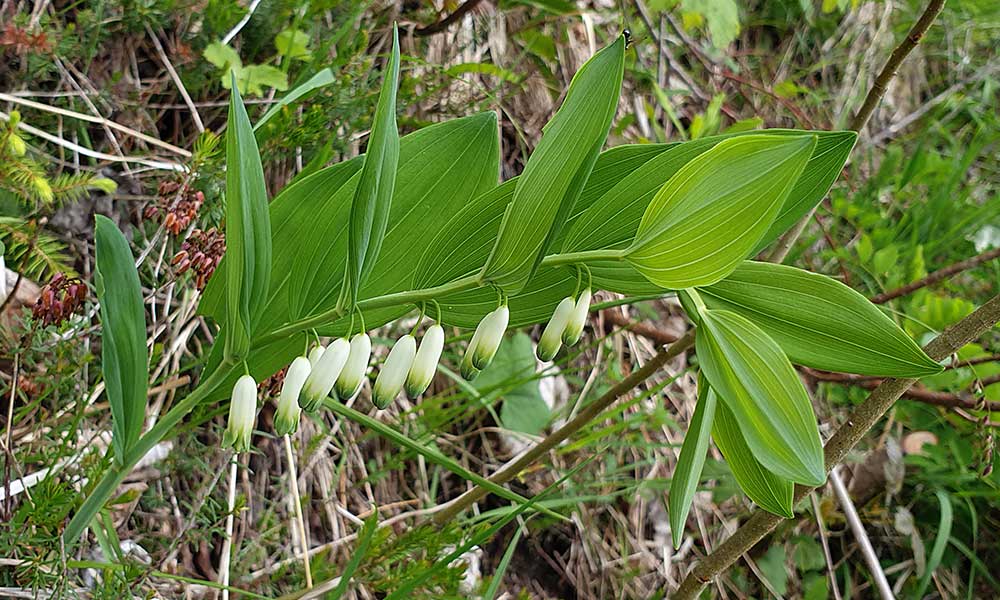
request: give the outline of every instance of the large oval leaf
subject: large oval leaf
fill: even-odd
[[[703,468],[711,436],[711,432],[716,413],[717,397],[701,375],[698,384],[698,401],[682,445],[679,457],[671,479],[668,504],[672,539],[675,548],[679,548],[684,528]]]
[[[758,327],[744,317],[731,311],[705,309],[701,313],[696,335],[697,356],[707,380],[736,416],[742,432],[755,457],[769,470],[782,477],[815,487],[825,481],[823,452],[815,417],[809,397],[788,359],[777,344]]]
[[[128,243],[114,222],[101,215],[95,215],[96,264],[95,284],[100,310],[102,353],[102,371],[106,392],[112,412],[112,437],[116,461],[121,464],[141,433],[145,416],[148,380],[145,319],[139,279]]]
[[[271,233],[267,195],[259,152],[253,130],[238,90],[233,73],[226,139],[226,217],[227,295],[226,328],[229,333],[226,338],[225,354],[232,362],[246,358],[251,337],[263,311],[268,296],[271,267]]]
[[[570,228],[560,249],[565,252],[573,252],[614,248],[625,248],[632,242],[646,208],[655,194],[681,167],[724,140],[737,136],[758,135],[763,132],[740,132],[669,145],[629,175],[582,208],[583,212],[566,226]],[[769,129],[766,134],[793,137],[815,135],[818,141],[803,172],[788,195],[774,223],[751,254],[769,243],[800,217],[803,209],[807,212],[820,201],[840,172],[856,137],[855,132]],[[586,263],[593,273],[595,286],[612,291],[631,294],[647,294],[662,289],[649,281],[626,261],[605,261]],[[596,167],[590,181],[600,179]],[[588,182],[585,194],[595,187]],[[620,145],[609,152],[629,147]],[[584,195],[578,204],[583,204]]]
[[[820,369],[877,376],[918,377],[940,372],[942,367],[925,354],[918,345],[884,313],[859,293],[834,279],[785,265],[746,261],[725,279],[698,291],[708,307],[733,311],[749,319],[776,341],[792,362]]]
[[[366,278],[371,272],[380,252],[388,223],[396,176],[400,147],[395,114],[400,60],[398,30],[394,24],[392,49],[379,97],[360,178],[356,187],[350,212],[347,268],[349,285],[347,297],[352,305],[356,302]]]
[[[793,504],[794,482],[784,479],[767,470],[755,457],[754,453],[745,440],[735,416],[724,401],[718,403],[711,434],[741,488],[753,502],[768,512],[788,518],[793,518]],[[715,396],[714,390],[710,390],[709,394]]]
[[[637,270],[654,283],[663,287],[678,289],[714,283],[729,274],[758,243],[768,230],[786,198],[805,167],[816,143],[815,136],[790,137],[769,135],[747,135],[726,140],[688,162],[660,190],[646,209],[633,242],[625,252],[625,257]]]
[[[543,135],[518,181],[512,202],[508,206],[494,248],[482,271],[483,278],[496,284],[510,294],[516,294],[526,285],[553,241],[557,238],[588,178],[607,136],[618,103],[624,67],[625,38],[621,35],[615,42],[597,53],[581,67],[572,80],[563,104],[545,128]]]

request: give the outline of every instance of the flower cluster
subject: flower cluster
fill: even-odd
[[[172,258],[172,264],[175,268],[178,276],[190,269],[194,271],[196,278],[196,287],[200,290],[204,289],[209,279],[221,261],[226,248],[224,235],[214,227],[204,231],[195,229],[182,244],[182,249]]]
[[[87,292],[85,284],[79,278],[69,278],[61,273],[56,273],[50,281],[42,289],[33,309],[32,313],[34,318],[41,321],[44,326],[59,324],[73,313],[77,312],[86,298]]]
[[[165,229],[176,237],[194,221],[205,199],[204,194],[176,181],[163,181],[158,188],[158,197],[156,202],[146,207],[143,214],[144,218],[153,220],[162,223]]]
[[[319,409],[324,399],[333,394],[345,401],[355,397],[361,389],[372,354],[371,340],[367,334],[360,333],[350,338],[337,338],[326,346],[316,345],[304,356],[297,357],[283,372],[283,380],[271,378],[271,387],[280,386],[275,417],[275,431],[281,436],[297,431],[302,410],[313,412]],[[426,330],[419,344],[412,333],[399,338],[389,352],[372,386],[372,402],[379,409],[384,409],[402,392],[413,399],[427,390],[436,371],[444,346],[444,331],[440,324],[434,324]],[[563,344],[575,345],[582,335],[591,303],[591,289],[586,289],[577,296],[564,298],[556,308],[540,339],[537,350],[538,357],[545,362],[554,358]],[[477,327],[461,363],[462,377],[471,380],[490,364],[497,352],[509,323],[509,307],[504,303],[483,318]],[[245,375],[233,389],[233,403],[241,402],[242,406],[231,408],[226,440],[240,451],[245,438],[247,446],[256,413],[256,395],[249,393],[253,378]]]

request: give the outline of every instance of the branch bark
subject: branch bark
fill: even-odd
[[[1000,412],[1000,402],[992,401],[983,401],[970,394],[958,394],[935,391],[920,387],[913,387],[904,392],[903,397],[925,403],[950,408],[962,408],[970,410],[987,410]],[[805,374],[815,380],[843,384],[872,390],[877,389],[883,380],[864,377],[843,373],[832,373],[808,369],[804,369]],[[982,383],[984,387],[993,383],[992,378],[983,378]]]
[[[942,268],[929,274],[923,278],[893,290],[875,296],[870,301],[876,304],[882,304],[891,300],[911,293],[917,290],[934,284],[949,277],[1000,257],[1000,247]]]
[[[886,92],[889,84],[903,61],[919,42],[943,8],[946,0],[931,0],[918,20],[911,28],[907,35],[893,51],[874,81],[864,101],[862,106],[852,119],[849,125],[850,129],[859,132],[867,123],[878,104]]]
[[[730,566],[774,529],[783,518],[757,509],[751,518],[713,552],[697,563],[671,598],[675,600],[689,600],[695,598],[708,582]],[[886,379],[860,404],[825,445],[824,452],[827,471],[839,464],[888,410],[917,380],[913,379]],[[941,360],[988,331],[1000,320],[1000,295],[997,295],[962,320],[950,327],[923,348],[934,360]],[[816,488],[796,486],[795,503]]]

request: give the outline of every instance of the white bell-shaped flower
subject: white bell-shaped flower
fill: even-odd
[[[287,369],[278,400],[274,423],[275,430],[278,435],[286,435],[296,431],[300,420],[301,410],[299,403],[299,398],[304,384],[312,368],[308,358],[300,356],[294,359]]]
[[[256,420],[257,408],[257,384],[251,375],[244,375],[238,379],[233,388],[227,424],[223,437],[223,447],[233,447],[236,452],[244,452],[250,450],[251,437]]]
[[[325,349],[322,345],[317,345],[308,353],[308,359],[312,368],[315,368],[317,364],[324,353]]]
[[[306,379],[299,403],[304,410],[312,412],[318,409],[324,399],[328,396],[348,359],[350,347],[349,342],[343,338],[339,338],[328,345]]]
[[[402,389],[414,360],[416,352],[416,339],[408,334],[403,336],[394,344],[380,370],[373,388],[372,399],[374,405],[380,409],[386,408],[396,397]]]
[[[480,370],[484,369],[492,360],[500,346],[509,321],[509,308],[504,305],[497,308],[483,319],[477,329],[482,329],[482,334],[474,347],[470,348],[472,355],[472,366]]]
[[[576,301],[571,315],[562,335],[562,342],[569,346],[575,345],[581,337],[586,324],[590,308],[592,293],[588,287],[579,296]]]
[[[444,346],[444,329],[436,324],[427,329],[421,341],[406,380],[406,394],[413,399],[423,393],[429,386],[435,373]]]
[[[336,383],[335,390],[340,399],[346,401],[355,396],[360,390],[369,364],[372,347],[368,334],[362,333],[352,337],[350,344],[349,357]]]
[[[562,345],[562,339],[566,328],[574,311],[575,305],[573,298],[566,296],[556,307],[540,338],[536,348],[536,354],[540,361],[551,361],[559,351]]]

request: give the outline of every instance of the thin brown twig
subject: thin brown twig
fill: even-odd
[[[680,337],[671,332],[660,329],[653,325],[639,321],[633,321],[617,310],[603,310],[603,317],[606,323],[618,327],[627,329],[632,332],[648,339],[658,344],[663,345],[669,344],[675,342]]]
[[[928,404],[951,408],[962,408],[972,410],[982,408],[996,411],[1000,411],[1000,402],[988,401],[984,404],[974,396],[966,394],[956,394],[931,390],[921,387],[911,387],[903,393],[903,397]],[[803,369],[804,373],[814,380],[853,386],[875,391],[885,380],[842,373],[832,373],[809,369]],[[984,385],[988,385],[987,378],[983,380]]]
[[[759,510],[731,536],[711,553],[698,562],[671,597],[677,600],[689,600],[695,598],[708,582],[728,568],[775,528],[784,518]],[[917,379],[887,379],[878,386],[861,405],[857,407],[824,447],[825,466],[829,469],[841,463],[847,455],[905,392],[915,383]],[[1000,295],[997,295],[969,315],[950,327],[924,347],[925,352],[934,359],[941,360],[990,330],[1000,319]],[[796,503],[815,488],[798,485],[795,492]]]
[[[445,30],[451,25],[459,20],[466,14],[477,6],[482,0],[467,0],[452,13],[448,15],[439,21],[429,25],[415,29],[414,34],[418,36],[429,36]]]
[[[910,283],[893,290],[879,294],[872,298],[871,303],[882,304],[891,300],[911,293],[922,288],[929,286],[949,277],[1000,257],[1000,248],[996,248],[945,267],[931,273],[919,280]]]

